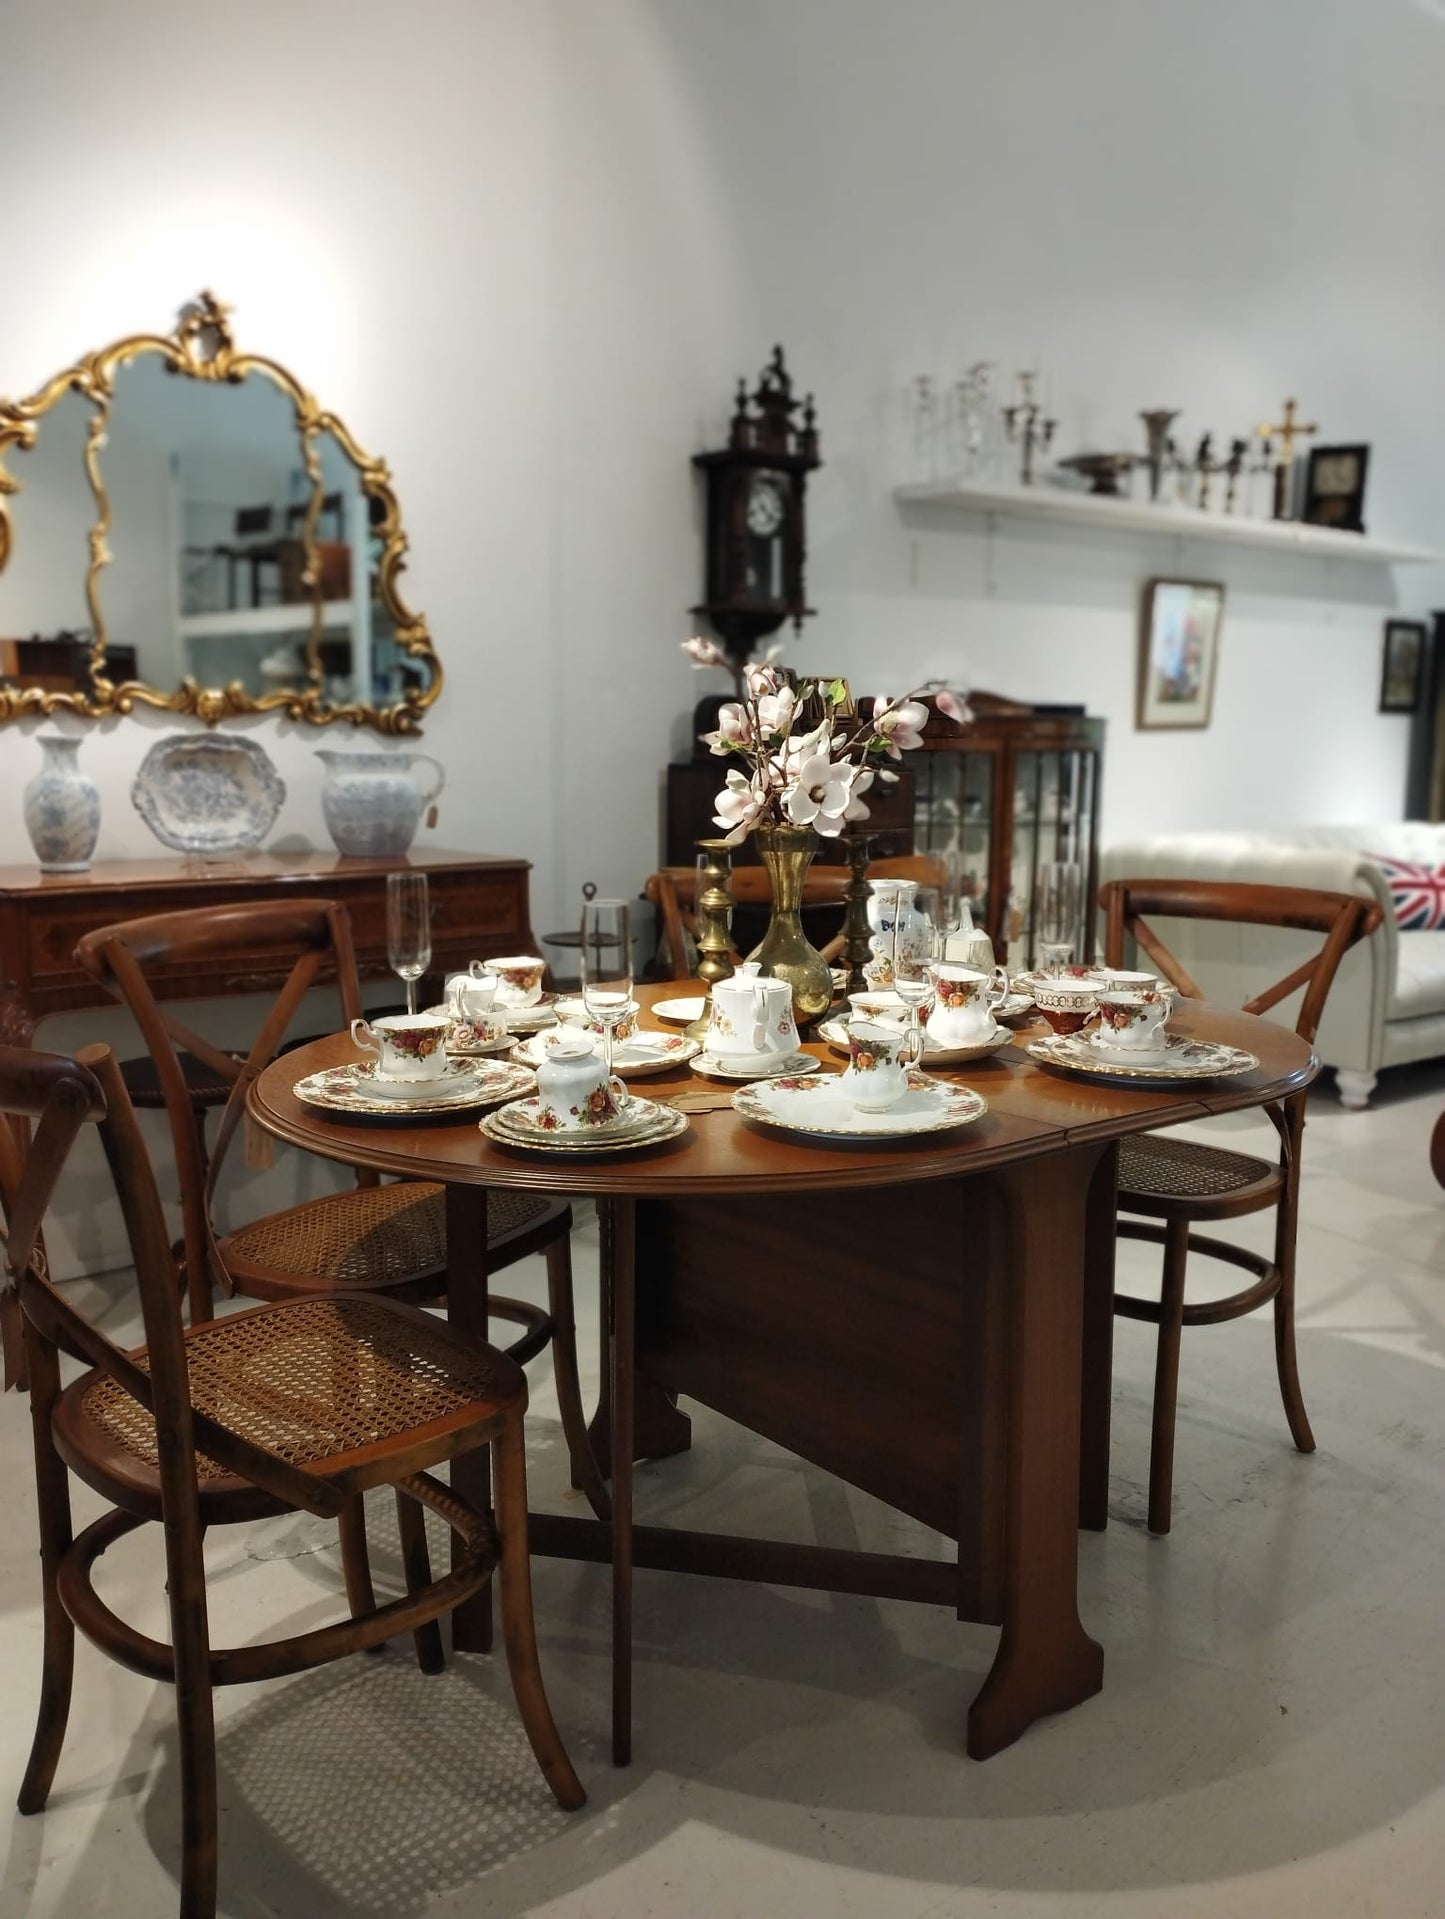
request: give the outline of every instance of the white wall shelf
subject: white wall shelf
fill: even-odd
[[[946,508],[989,517],[1031,519],[1104,532],[1143,533],[1216,544],[1248,546],[1309,556],[1374,564],[1441,563],[1445,556],[1433,550],[1296,522],[1278,522],[1234,517],[1195,509],[1073,492],[1044,485],[1029,487],[985,484],[964,480],[946,480],[897,486],[893,495],[901,505]]]

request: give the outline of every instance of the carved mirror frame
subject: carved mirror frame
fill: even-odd
[[[58,373],[29,400],[0,403],[0,575],[6,569],[15,536],[7,498],[19,495],[24,487],[5,467],[6,450],[35,446],[45,416],[70,391],[91,402],[84,461],[97,512],[90,533],[86,593],[93,633],[90,692],[0,685],[0,722],[63,711],[94,719],[131,712],[137,704],[196,717],[212,727],[232,715],[273,712],[319,727],[342,721],[396,735],[419,733],[421,716],[439,695],[444,676],[425,619],[404,604],[397,583],[409,545],[386,463],[365,453],[336,415],[326,411],[286,368],[267,358],[237,351],[224,306],[208,291],[183,308],[173,334],[124,337]],[[310,491],[302,538],[306,556],[301,582],[315,593],[315,612],[305,652],[311,669],[309,683],[254,695],[239,683],[207,688],[188,674],[171,693],[140,680],[113,682],[105,675],[104,658],[109,642],[100,590],[102,571],[113,557],[107,543],[112,513],[99,454],[106,441],[116,372],[140,354],[156,354],[175,374],[217,384],[237,384],[256,374],[274,383],[291,402]],[[322,688],[318,653],[325,614],[317,582],[316,532],[325,494],[318,442],[329,432],[355,466],[368,513],[371,538],[380,542],[375,593],[394,626],[395,642],[405,655],[429,668],[427,684],[407,689],[396,703],[383,707],[329,699]]]

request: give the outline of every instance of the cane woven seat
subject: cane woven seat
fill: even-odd
[[[1254,1186],[1264,1193],[1280,1185],[1279,1167],[1259,1158],[1165,1135],[1137,1135],[1120,1142],[1118,1176],[1119,1204],[1127,1209],[1142,1200],[1207,1200],[1242,1197]]]
[[[446,1273],[447,1251],[444,1187],[430,1182],[397,1182],[334,1194],[261,1218],[217,1242],[224,1265],[238,1278],[265,1273],[337,1283],[359,1288],[388,1288],[411,1285]],[[534,1195],[493,1191],[488,1202],[489,1244],[497,1244],[544,1216],[552,1202]]]
[[[185,1339],[191,1404],[222,1425],[295,1466],[335,1473],[354,1455],[421,1428],[433,1433],[467,1426],[526,1400],[525,1380],[519,1369],[496,1349],[464,1345],[441,1323],[374,1296],[330,1295],[244,1310],[187,1330]],[[56,1438],[73,1467],[101,1490],[130,1506],[160,1495],[158,1450],[153,1415],[115,1379],[103,1373],[89,1373],[65,1390],[56,1411]],[[251,1490],[197,1448],[196,1467],[203,1493]],[[148,1355],[141,1348],[129,1356],[149,1371]]]

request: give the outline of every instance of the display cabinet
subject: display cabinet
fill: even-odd
[[[988,930],[999,956],[1015,968],[1034,964],[1037,874],[1043,861],[1075,861],[1084,872],[1080,922],[1074,933],[1076,952],[1093,954],[1092,917],[1098,886],[1098,819],[1105,723],[1075,708],[1031,707],[976,692],[968,697],[975,718],[963,728],[935,714],[929,719],[922,748],[904,756],[914,782],[914,851],[944,855],[957,863],[976,924]]]

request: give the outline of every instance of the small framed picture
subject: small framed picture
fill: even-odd
[[[1381,713],[1413,714],[1419,708],[1427,627],[1421,622],[1390,620],[1385,623],[1379,709]]]
[[[1306,523],[1364,534],[1363,504],[1370,449],[1368,444],[1313,446],[1308,455],[1300,519]]]
[[[1204,728],[1210,724],[1225,587],[1219,583],[1154,578],[1145,586],[1141,625],[1136,724],[1140,728]]]

